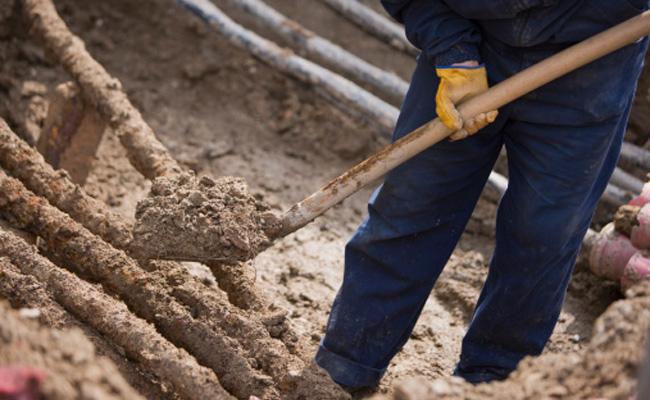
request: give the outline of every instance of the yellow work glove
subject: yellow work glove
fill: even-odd
[[[436,97],[436,112],[443,123],[449,128],[457,131],[450,136],[450,140],[454,141],[463,139],[474,134],[495,120],[498,115],[497,111],[482,113],[468,120],[463,120],[455,105],[488,90],[487,75],[484,66],[469,67],[452,66],[435,68],[440,81]]]

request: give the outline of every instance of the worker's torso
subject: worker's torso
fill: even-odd
[[[580,41],[613,25],[642,12],[648,8],[649,0],[483,0],[444,0],[449,7],[459,14],[476,22],[480,27],[487,39],[494,38],[510,46],[521,47],[528,47],[546,44],[567,44]]]

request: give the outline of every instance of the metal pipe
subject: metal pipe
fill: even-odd
[[[610,183],[617,186],[622,189],[627,190],[637,195],[641,193],[644,183],[639,179],[618,167],[616,167],[610,179]]]
[[[212,3],[207,0],[176,0],[182,5],[207,22],[213,28],[220,33],[234,45],[248,51],[257,58],[275,68],[299,80],[323,89],[338,101],[345,105],[354,107],[362,111],[387,132],[391,132],[399,113],[397,109],[347,79],[297,55],[288,49],[279,47],[276,43],[264,38],[236,23]]]
[[[385,71],[369,63],[339,46],[309,30],[297,22],[288,18],[261,0],[227,0],[233,5],[243,10],[271,29],[290,44],[305,52],[310,57],[320,59],[343,72],[359,82],[370,85],[376,90],[397,102],[401,102],[408,89],[408,83],[393,73]]]
[[[396,23],[360,2],[356,0],[321,0],[344,17],[354,23],[362,29],[380,39],[385,41],[392,46],[397,49],[412,55],[417,55],[420,51],[412,45],[408,40],[405,34],[403,26]]]
[[[625,161],[630,163],[636,167],[642,168],[647,170],[650,169],[650,151],[647,150],[630,143],[624,142],[622,146],[621,153],[621,159]]]

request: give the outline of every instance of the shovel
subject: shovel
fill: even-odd
[[[242,181],[231,178],[213,180],[204,177],[199,180],[191,176],[176,178],[163,178],[154,182],[150,196],[138,205],[132,248],[135,255],[142,258],[158,258],[191,261],[242,261],[252,258],[275,240],[300,229],[332,207],[369,184],[376,181],[391,170],[454,133],[437,118],[396,141],[334,179],[278,217],[269,213],[247,193]],[[566,49],[520,72],[461,104],[458,109],[464,121],[478,114],[498,109],[524,95],[599,58],[635,42],[650,33],[650,10]]]

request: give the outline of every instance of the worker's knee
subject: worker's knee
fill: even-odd
[[[557,257],[558,253],[564,250],[573,251],[574,245],[580,243],[579,236],[583,234],[591,218],[593,209],[580,203],[559,204],[555,205],[540,201],[519,201],[516,205],[511,197],[505,196],[499,211],[499,218],[497,226],[497,237],[516,246],[521,250],[534,254],[538,257]]]

